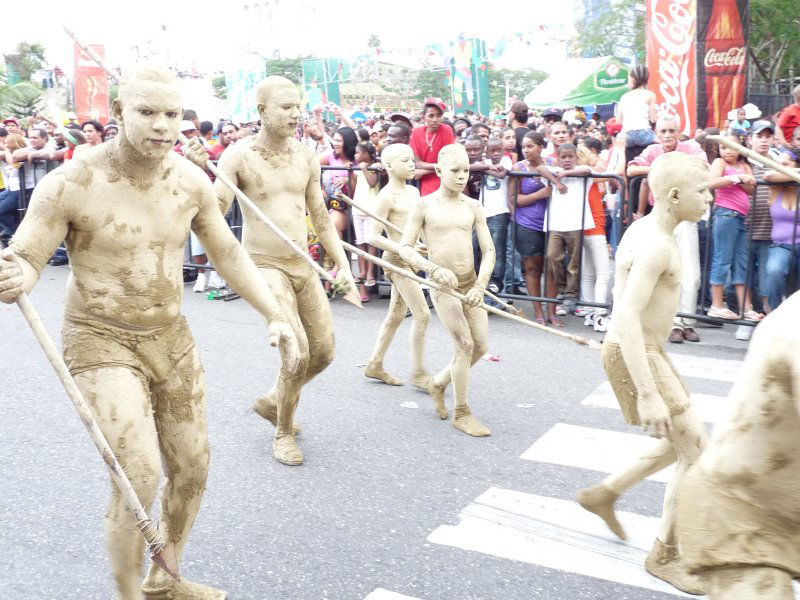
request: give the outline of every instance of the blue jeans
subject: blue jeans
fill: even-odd
[[[747,230],[745,222],[745,216],[737,211],[717,206],[714,211],[712,226],[713,246],[713,256],[709,284],[726,286],[729,274],[731,284],[738,285],[745,283],[747,267],[748,249]]]
[[[490,281],[496,284],[502,290],[503,278],[506,261],[506,244],[509,226],[509,213],[503,213],[486,218],[487,224],[495,250],[495,264],[491,276]],[[473,233],[473,246],[476,271],[479,270],[481,261],[481,251],[476,237]]]
[[[522,260],[520,254],[514,246],[513,239],[513,227],[509,227],[507,241],[505,257],[505,265],[502,282],[507,293],[511,293],[513,285],[525,289],[525,282],[522,275]]]
[[[766,270],[769,250],[772,245],[771,240],[752,240],[750,260],[751,258],[752,287],[758,297],[764,297],[768,296],[767,279],[767,274]]]
[[[771,310],[775,310],[782,301],[786,290],[786,282],[790,272],[790,268],[794,270],[796,288],[800,279],[800,244],[793,246],[786,244],[774,245],[769,248],[766,264],[766,288],[769,305]]]
[[[1,233],[9,236],[14,234],[18,225],[18,213],[19,191],[12,191],[6,190],[0,194],[0,223]],[[27,192],[32,192],[32,189]]]

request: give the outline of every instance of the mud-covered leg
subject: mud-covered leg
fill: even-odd
[[[174,543],[177,559],[181,559],[204,494],[209,462],[206,415],[205,382],[203,371],[196,349],[192,348],[175,366],[166,381],[152,386],[155,423],[158,432],[165,477],[161,493],[161,529],[167,541]],[[225,592],[184,579],[177,583],[155,563],[151,563],[150,569],[142,587],[146,600],[176,599],[215,600],[225,598]]]
[[[385,371],[383,361],[387,350],[405,316],[406,310],[406,304],[399,292],[396,285],[392,285],[389,308],[387,315],[381,326],[372,354],[364,371],[366,377],[380,380],[390,385],[402,385],[402,381]]]
[[[792,578],[790,574],[784,570],[765,566],[756,566],[750,567],[738,567],[720,568],[704,571],[701,577],[710,600],[750,600],[754,599],[763,600],[793,600]]]
[[[135,371],[122,367],[96,369],[75,375],[75,381],[92,409],[94,417],[127,476],[144,508],[149,511],[157,490],[161,466],[157,434],[153,418],[149,391],[141,377]],[[126,502],[113,482],[111,500],[105,518],[106,542],[120,600],[141,600],[141,575],[144,556],[144,541]]]
[[[411,378],[411,385],[426,390],[430,387],[431,377],[424,367],[424,345],[426,331],[430,321],[431,315],[421,287],[418,283],[400,276],[393,276],[397,289],[412,313],[412,322],[409,340],[413,363]]]

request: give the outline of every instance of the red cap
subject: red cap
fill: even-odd
[[[614,116],[606,121],[606,130],[609,134],[614,136],[618,134],[622,130],[622,126]]]
[[[424,100],[424,107],[430,106],[434,106],[440,109],[443,114],[446,110],[446,106],[444,102],[440,98],[436,97],[429,97]]]
[[[19,123],[17,119],[13,117],[8,117],[2,121],[3,126],[4,125],[10,122],[12,122],[18,125],[19,125]]]

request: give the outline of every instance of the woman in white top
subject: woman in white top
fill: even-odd
[[[646,88],[649,77],[649,70],[643,65],[636,65],[629,74],[629,85],[632,89],[622,96],[617,107],[617,121],[622,124],[622,132],[625,136],[626,144],[626,164],[641,153],[646,147],[655,142],[655,136],[651,123],[656,122],[656,99],[655,94]]]

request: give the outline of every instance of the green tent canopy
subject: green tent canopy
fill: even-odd
[[[524,101],[533,108],[585,106],[596,104],[609,104],[618,101],[627,90],[628,67],[615,57],[607,56],[605,57],[579,58],[567,60],[564,65],[551,75],[525,96]]]

